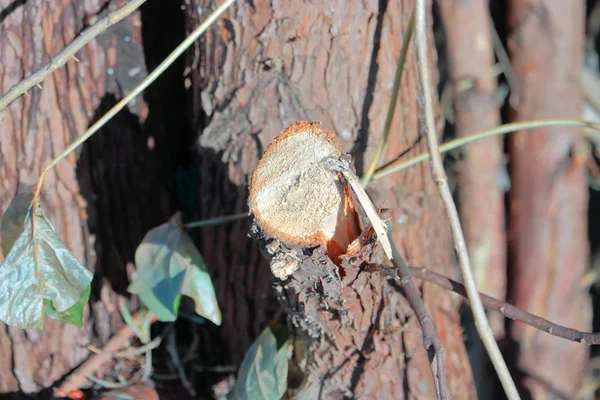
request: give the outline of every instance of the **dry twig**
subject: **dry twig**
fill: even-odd
[[[535,328],[546,332],[551,335],[572,341],[587,345],[596,345],[600,344],[600,332],[585,332],[559,325],[523,310],[513,305],[482,293],[480,293],[481,300],[485,308],[498,311],[507,318],[524,323]],[[442,275],[426,269],[422,268],[409,267],[410,275],[416,278],[428,281],[443,288],[467,297],[467,293],[464,285]]]
[[[171,330],[167,337],[167,344],[166,348],[177,371],[179,378],[181,382],[184,387],[193,398],[196,394],[194,387],[187,377],[185,370],[178,353],[176,342],[175,331]]]
[[[71,59],[76,59],[75,54],[82,48],[97,36],[105,31],[110,27],[128,16],[141,6],[147,0],[132,0],[119,9],[110,13],[104,18],[82,32],[81,35],[74,40],[62,50],[45,65],[34,73],[13,86],[9,91],[0,98],[0,112],[2,112],[10,103],[35,86],[41,88],[40,84],[46,77],[65,64]]]
[[[518,131],[523,131],[542,127],[555,126],[570,126],[587,128],[583,130],[583,135],[594,142],[600,142],[600,124],[590,121],[582,120],[560,119],[551,119],[547,120],[536,120],[508,123],[483,131],[470,135],[454,139],[443,144],[438,149],[441,154],[468,144],[472,142],[496,135],[501,135]],[[382,169],[375,173],[372,179],[376,180],[409,167],[418,163],[429,159],[429,152],[424,152],[404,162],[393,164]]]
[[[398,252],[395,246],[392,246],[394,257],[393,262],[396,267],[401,286],[412,308],[420,323],[423,334],[424,346],[429,355],[431,367],[432,371],[436,377],[439,385],[438,392],[438,398],[443,399],[449,399],[450,395],[448,386],[444,361],[444,351],[442,345],[441,339],[431,319],[428,314],[419,292],[413,282],[411,278],[410,270]]]
[[[425,126],[430,157],[431,172],[438,189],[444,208],[450,223],[453,239],[466,289],[475,321],[475,325],[500,379],[508,399],[521,399],[496,342],[487,318],[473,278],[463,232],[460,223],[456,206],[453,200],[438,148],[438,142],[433,113],[429,68],[429,61],[427,55],[427,44],[426,17],[427,9],[425,0],[416,0],[416,16],[415,35],[419,73],[424,101]]]
[[[89,378],[98,371],[113,358],[113,354],[118,352],[118,350],[128,344],[132,338],[137,335],[130,325],[126,324],[109,340],[100,353],[94,353],[84,362],[77,368],[71,374],[63,383],[60,387],[54,389],[54,394],[58,397],[65,397],[67,394],[84,386],[89,380],[94,382],[94,378]],[[152,322],[157,319],[152,318]],[[151,352],[149,349],[146,353]]]

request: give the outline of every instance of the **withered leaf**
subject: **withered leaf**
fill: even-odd
[[[3,247],[11,248],[0,268],[0,319],[9,325],[24,329],[29,328],[43,329],[44,316],[47,312],[53,318],[80,326],[83,307],[93,275],[66,247],[57,236],[51,224],[44,215],[40,206],[34,211],[31,206],[24,207],[28,200],[27,195],[17,198],[9,207],[3,218],[2,229],[2,236]],[[14,228],[21,221],[21,230],[13,244]],[[35,232],[31,221],[35,212]]]

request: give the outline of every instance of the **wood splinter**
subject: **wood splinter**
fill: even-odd
[[[329,361],[320,365],[314,359],[311,368],[304,368],[306,376],[313,375],[339,357],[346,359],[345,350],[339,354],[319,339],[343,328],[346,336],[357,336],[352,343],[363,341],[365,332],[353,330],[357,318],[364,318],[363,310],[358,314],[347,306],[356,301],[352,294],[359,295],[368,287],[373,299],[383,296],[376,287],[367,285],[371,280],[371,274],[360,276],[359,265],[378,265],[388,267],[397,267],[396,272],[409,303],[421,325],[425,349],[429,353],[437,398],[449,399],[441,341],[417,289],[412,282],[408,268],[388,237],[387,228],[348,162],[342,155],[336,137],[332,132],[322,129],[318,123],[296,122],[283,131],[268,148],[253,173],[250,191],[249,206],[255,217],[256,237],[264,250],[271,257],[271,272],[282,281],[294,274],[289,283],[279,287],[280,292],[286,291],[281,303],[288,311],[293,325],[308,337],[315,354],[330,354]],[[385,257],[375,254],[371,238],[374,230]],[[333,391],[344,387],[343,380],[331,386]],[[319,256],[319,251],[304,251],[315,247],[327,254]],[[363,282],[349,291],[344,290],[359,281]],[[386,336],[383,329],[381,340],[395,340]],[[348,371],[346,377],[350,380],[354,373]],[[352,274],[348,281],[344,280],[345,274]],[[305,376],[304,382],[311,382]]]

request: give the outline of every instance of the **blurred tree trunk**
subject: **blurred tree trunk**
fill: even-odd
[[[44,331],[22,330],[0,325],[0,394],[15,392],[34,393],[49,387],[87,357],[89,343],[100,347],[123,324],[117,307],[127,300],[123,296],[127,284],[126,263],[132,260],[135,247],[147,229],[165,220],[171,210],[159,184],[143,177],[157,165],[148,154],[147,139],[141,136],[140,123],[149,113],[144,101],[140,100],[121,113],[96,135],[111,135],[85,144],[83,151],[74,152],[47,174],[41,198],[42,205],[60,237],[82,263],[95,272],[90,305],[86,310],[83,330],[47,319]],[[78,62],[72,60],[43,81],[41,88],[34,88],[1,112],[0,131],[0,211],[4,211],[14,195],[34,189],[41,169],[109,108],[144,75],[140,13],[136,13],[93,41],[77,54]],[[20,80],[39,69],[96,19],[125,4],[125,0],[106,2],[92,0],[48,1],[44,2],[0,0],[0,93],[4,93]],[[148,184],[146,193],[138,191],[140,182]]]
[[[294,1],[274,2],[260,0],[235,3],[226,16],[198,42],[188,59],[186,86],[190,86],[192,127],[197,130],[201,173],[199,191],[202,218],[247,211],[247,188],[249,176],[266,146],[288,125],[297,120],[318,121],[338,134],[343,150],[352,154],[359,174],[364,170],[380,137],[390,96],[396,60],[413,6],[412,2],[351,0],[342,3],[325,1],[307,3]],[[353,326],[332,330],[333,338],[312,342],[313,364],[329,398],[431,398],[435,396],[419,325],[405,299],[388,286],[381,274],[360,271],[353,282],[337,287],[355,322]],[[251,341],[264,327],[267,321],[266,307],[273,283],[272,274],[253,243],[247,237],[250,220],[205,230],[203,252],[212,271],[223,313],[223,325],[217,333],[232,353],[233,361],[238,363]],[[427,164],[421,165],[371,184],[369,191],[376,203],[391,209],[394,240],[410,264],[431,268],[451,276],[455,272],[448,226]],[[446,293],[425,283],[422,287],[424,299],[444,342],[451,389],[454,396],[462,399],[474,397],[474,387],[463,343],[456,302]],[[395,120],[382,164],[391,161],[405,151],[407,157],[426,150],[422,134],[415,52],[410,50]],[[192,30],[215,7],[212,1],[194,0],[187,8],[188,30]],[[322,305],[306,302],[304,315],[314,315]],[[436,56],[433,47],[430,51],[430,62],[435,66]],[[337,327],[333,318],[329,327]]]
[[[511,183],[509,224],[510,278],[509,299],[517,306],[560,324],[582,330],[589,330],[591,326],[591,311],[587,289],[579,283],[587,267],[588,245],[586,219],[588,196],[581,143],[574,128],[556,128],[516,133],[510,136]],[[580,76],[585,25],[584,0],[565,2],[561,0],[513,0],[509,2],[508,19],[509,30],[508,45],[512,64],[518,80],[518,87],[512,88],[510,121],[552,118],[580,118],[582,111],[582,97],[580,91]],[[511,324],[510,334],[518,368],[524,373],[523,382],[534,398],[574,398],[587,366],[589,347],[568,342],[520,324]]]
[[[506,292],[506,250],[504,196],[497,180],[502,171],[503,139],[497,135],[468,145],[461,150],[463,158],[457,167],[459,189],[458,194],[461,220],[478,289],[482,292],[499,299],[504,299]],[[453,113],[457,136],[464,137],[500,125],[499,105],[496,99],[497,83],[493,69],[494,55],[488,0],[455,1],[451,0],[439,2],[446,38],[447,54],[452,86],[454,108]],[[497,334],[503,332],[503,318],[494,318],[494,329]],[[489,318],[500,316],[494,313]]]
[[[469,144],[460,150],[461,158],[456,167],[458,182],[458,203],[463,229],[476,284],[480,292],[502,299],[506,297],[507,270],[506,263],[505,201],[499,182],[503,167],[503,137],[495,136]],[[494,55],[489,4],[488,0],[470,0],[466,1],[449,0],[438,2],[445,33],[446,54],[450,75],[449,89],[453,95],[453,107],[452,114],[457,137],[464,137],[500,125],[500,109],[496,99],[497,79],[493,71]],[[489,397],[497,390],[490,376],[491,368],[487,354],[481,342],[475,341],[469,352],[480,399]],[[489,312],[488,317],[497,338],[504,336],[505,320],[499,313]]]

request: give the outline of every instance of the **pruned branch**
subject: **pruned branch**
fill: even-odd
[[[0,113],[13,101],[35,86],[40,84],[46,77],[75,57],[76,53],[87,44],[110,27],[128,16],[141,6],[147,0],[131,0],[124,6],[110,13],[104,18],[100,20],[82,32],[80,36],[75,39],[54,57],[45,65],[34,73],[13,86],[9,91],[0,98]]]
[[[444,363],[444,352],[441,339],[427,311],[423,300],[412,280],[408,266],[404,261],[393,242],[389,237],[385,224],[380,217],[358,178],[352,171],[347,163],[341,160],[333,159],[326,159],[323,163],[328,168],[342,173],[348,184],[355,194],[364,212],[369,220],[386,255],[396,268],[405,295],[420,324],[422,330],[424,347],[429,357],[430,365],[434,379],[438,399],[449,399],[450,395],[446,375],[446,369]]]
[[[415,34],[419,72],[424,101],[425,126],[430,157],[432,175],[437,187],[450,224],[454,243],[471,307],[475,321],[475,325],[484,345],[497,372],[508,399],[521,399],[496,342],[493,333],[486,316],[472,273],[466,245],[457,210],[446,177],[438,147],[438,142],[433,112],[433,105],[431,95],[432,88],[430,84],[429,61],[427,57],[426,0],[416,0],[416,17]]]

